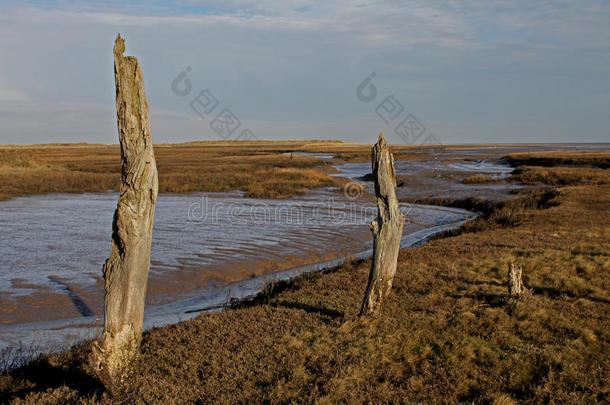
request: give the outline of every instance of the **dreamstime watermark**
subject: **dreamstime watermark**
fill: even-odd
[[[360,199],[366,195],[366,185],[362,183],[352,180],[342,186],[343,194],[348,200],[353,201]],[[413,206],[407,203],[400,204],[401,211],[404,215],[406,219],[406,222],[410,222],[407,216],[410,213]],[[378,206],[375,204],[373,205],[376,207]]]
[[[366,193],[366,186],[360,182],[351,181],[342,186],[344,194],[346,198],[353,201],[362,198]]]
[[[227,107],[219,108],[220,112],[216,114],[209,124],[210,128],[223,140],[259,140],[249,128],[242,128],[242,121]],[[206,88],[202,90],[191,100],[189,104],[192,110],[203,120],[212,115],[220,103],[218,99],[210,90]],[[191,94],[193,86],[191,81],[187,75],[193,70],[189,65],[172,80],[171,89],[174,94],[179,97],[185,97]]]
[[[314,223],[337,225],[366,225],[377,215],[377,205],[373,203],[358,203],[338,201],[333,198],[316,204],[308,203],[277,201],[273,203],[269,203],[262,201],[251,204],[250,203],[217,201],[211,202],[207,195],[189,205],[187,212],[187,221],[196,224],[216,225],[220,224],[249,225],[276,224],[291,225],[310,225]],[[405,216],[411,211],[412,206],[408,204],[400,204],[400,208]]]
[[[403,104],[393,95],[387,95],[376,107],[374,111],[377,115],[385,124],[393,129],[394,134],[398,135],[407,145],[435,145],[442,147],[443,145],[434,134],[429,134],[424,137],[426,130],[425,126],[411,113],[406,112]],[[378,92],[377,88],[373,82],[377,74],[373,72],[364,78],[356,88],[356,96],[362,103],[369,103],[373,101],[377,98]]]

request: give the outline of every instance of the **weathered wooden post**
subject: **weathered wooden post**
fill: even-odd
[[[508,283],[507,281],[509,295],[512,297],[517,298],[521,296],[524,291],[524,287],[522,281],[522,265],[515,265],[511,263],[508,269]]]
[[[110,387],[121,380],[128,366],[138,354],[140,346],[149,267],[154,213],[158,190],[158,177],[152,142],[148,107],[141,69],[135,57],[122,55],[125,49],[124,41],[118,34],[114,47],[114,65],[118,130],[121,152],[122,167],[120,195],[114,216],[112,238],[112,251],[103,268],[105,287],[104,331],[100,340],[93,345],[92,364],[97,370],[102,381]]]
[[[379,314],[385,298],[389,295],[396,270],[402,232],[405,218],[400,211],[396,193],[396,181],[393,157],[389,150],[384,137],[380,134],[378,143],[372,148],[372,169],[375,186],[375,192],[377,200],[378,215],[376,220],[371,223],[370,228],[374,237],[374,249],[372,263],[367,287],[361,309],[360,315],[374,316]]]

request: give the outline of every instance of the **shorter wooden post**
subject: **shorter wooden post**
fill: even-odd
[[[378,143],[372,148],[372,167],[378,211],[377,219],[371,223],[370,228],[374,237],[374,249],[371,269],[367,287],[361,309],[360,315],[374,316],[378,315],[382,307],[384,299],[389,295],[396,270],[402,232],[405,219],[399,208],[396,192],[396,182],[393,158],[382,134],[380,134]]]

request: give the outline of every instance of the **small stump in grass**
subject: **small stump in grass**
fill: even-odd
[[[524,288],[522,280],[522,265],[515,265],[511,263],[508,269],[508,283],[507,281],[508,291],[509,295],[513,298],[520,298],[524,293],[526,289]]]

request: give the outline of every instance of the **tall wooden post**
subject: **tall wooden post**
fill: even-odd
[[[396,193],[396,180],[393,157],[389,150],[384,137],[380,133],[379,140],[372,150],[372,168],[378,212],[377,219],[371,223],[370,228],[374,237],[374,249],[371,269],[367,287],[361,309],[360,315],[374,316],[379,314],[385,298],[389,295],[396,270],[402,232],[405,218],[400,211]]]
[[[114,216],[112,238],[112,251],[103,268],[105,287],[104,331],[102,337],[93,347],[92,359],[102,381],[110,387],[121,380],[127,368],[139,352],[142,332],[144,309],[149,269],[154,213],[158,190],[158,177],[152,142],[148,107],[141,69],[135,57],[122,55],[125,49],[124,41],[118,34],[114,47],[114,63],[118,132],[121,151],[122,169],[120,195]]]

